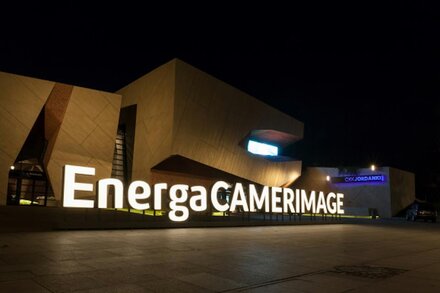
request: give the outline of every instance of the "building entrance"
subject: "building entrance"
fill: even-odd
[[[11,167],[8,184],[7,205],[48,206],[53,206],[56,202],[48,180],[43,170],[40,165],[36,165],[29,161],[25,162],[20,162]]]

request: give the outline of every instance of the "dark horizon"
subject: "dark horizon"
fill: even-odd
[[[171,59],[178,58],[294,117],[305,124],[304,139],[295,146],[295,151],[305,166],[350,166],[367,167],[371,164],[401,168],[416,173],[417,195],[423,198],[439,199],[440,167],[440,111],[439,99],[440,63],[438,32],[440,21],[433,8],[422,2],[393,4],[377,7],[323,7],[318,10],[300,6],[296,10],[258,8],[253,14],[243,8],[208,10],[207,14],[199,14],[194,11],[186,15],[177,10],[152,7],[147,17],[139,17],[130,9],[96,15],[96,9],[79,9],[72,2],[67,12],[40,16],[30,9],[16,18],[7,19],[9,26],[2,25],[3,37],[0,43],[0,71],[13,73],[113,92]],[[130,21],[115,20],[119,12],[123,15],[134,14]]]

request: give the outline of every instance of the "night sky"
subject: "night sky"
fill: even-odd
[[[306,6],[287,7],[271,2],[260,5],[250,2],[248,6],[240,7],[207,1],[206,5],[189,7],[186,3],[179,6],[171,3],[143,8],[128,5],[105,7],[77,6],[77,2],[61,7],[38,4],[2,7],[0,25],[0,71],[9,72],[108,91],[115,91],[167,61],[177,57],[281,110],[305,123],[305,137],[295,147],[295,155],[307,166],[354,166],[365,167],[373,163],[379,166],[392,166],[415,172],[417,180],[417,195],[422,198],[439,199],[440,162],[440,10],[422,1],[409,2],[397,1],[393,4],[367,2],[363,4],[325,4],[314,2]]]

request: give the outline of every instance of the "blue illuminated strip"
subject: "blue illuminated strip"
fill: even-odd
[[[378,175],[360,175],[352,176],[332,177],[330,182],[335,183],[378,183],[385,182],[386,180],[386,176],[381,174],[376,174]]]
[[[247,148],[248,151],[254,154],[262,155],[267,156],[277,156],[278,154],[278,147],[269,144],[257,142],[258,141],[249,140]]]

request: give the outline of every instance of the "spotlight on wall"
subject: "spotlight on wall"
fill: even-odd
[[[330,182],[328,181],[330,181],[330,176],[328,174],[326,177],[326,181]]]
[[[10,166],[10,169],[13,170],[15,169],[15,166],[11,165],[13,166]]]
[[[371,167],[370,167],[372,171],[375,171],[376,170],[376,166],[373,164],[372,163]]]

